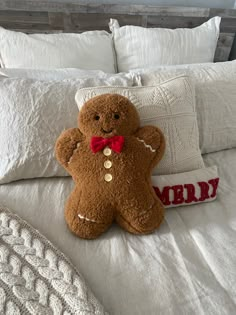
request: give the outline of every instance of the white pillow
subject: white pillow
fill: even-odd
[[[56,140],[63,130],[72,127],[77,127],[77,121],[78,109],[75,102],[75,93],[79,88],[89,86],[108,85],[114,83],[113,78],[105,80],[94,77],[86,79],[69,79],[62,81],[41,81],[21,78],[6,78],[0,79],[0,160],[0,183],[5,183],[21,179],[28,178],[58,176],[68,175],[60,166],[54,156],[54,148]],[[130,81],[123,78],[116,78],[115,83],[121,85],[128,85]]]
[[[128,71],[137,68],[143,68],[160,65],[184,64],[208,62],[213,62],[220,29],[221,17],[214,17],[207,22],[193,29],[181,28],[173,30],[172,29],[156,28],[145,28],[137,26],[127,26],[119,27],[119,23],[115,20],[111,19],[109,26],[113,34],[115,48],[117,59],[118,72]]]
[[[141,125],[151,125],[158,126],[164,133],[166,140],[166,150],[163,158],[159,164],[154,170],[153,174],[163,174],[178,173],[198,169],[204,167],[204,165],[199,148],[199,139],[195,108],[195,99],[194,88],[189,80],[187,76],[184,76],[175,78],[157,86],[147,87],[134,87],[130,88],[116,87],[106,87],[88,88],[80,89],[76,94],[76,101],[80,109],[89,98],[106,93],[117,93],[129,98],[136,107],[139,113],[141,120]]]
[[[7,68],[0,69],[0,76],[6,77],[25,78],[41,80],[47,81],[52,80],[58,80],[58,81],[66,79],[87,79],[87,85],[90,78],[93,82],[94,78],[98,78],[104,80],[104,82],[109,81],[109,85],[135,86],[141,85],[141,75],[134,73],[122,73],[112,74],[106,73],[102,71],[96,70],[85,70],[73,68],[55,69],[50,70],[42,69],[22,69]]]
[[[187,65],[175,67],[166,67],[136,70],[135,73],[141,74],[142,80],[142,84],[146,86],[153,86],[178,75],[186,75],[190,76],[195,85],[196,91],[196,107],[199,131],[200,148],[202,153],[208,153],[231,148],[236,147],[236,65],[236,61],[217,63],[193,65]]]
[[[152,176],[152,184],[157,195],[163,204],[167,208],[181,206],[193,205],[198,203],[205,202],[209,202],[215,200],[216,198],[219,181],[218,171],[216,166],[213,166],[179,174]]]
[[[116,73],[115,61],[111,34],[104,31],[95,31],[85,32],[81,34],[36,34],[28,35],[20,32],[10,31],[0,27],[0,62],[2,68],[35,68],[39,69],[48,68],[76,68],[97,70],[101,70],[105,72]]]

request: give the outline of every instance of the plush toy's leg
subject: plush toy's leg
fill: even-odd
[[[108,229],[112,222],[114,217],[113,212],[109,206],[109,205],[104,202],[102,204],[102,199],[96,195],[90,194],[75,188],[69,197],[65,209],[65,218],[68,225],[72,232],[78,236],[82,238],[89,239],[93,239],[97,237],[101,234]]]
[[[138,189],[133,195],[128,192],[127,196],[122,196],[124,197],[119,206],[119,210],[117,214],[116,219],[117,223],[121,226],[126,230],[134,234],[148,234],[154,231],[160,225],[163,220],[164,216],[164,208],[162,204],[150,187],[145,184],[140,191]]]

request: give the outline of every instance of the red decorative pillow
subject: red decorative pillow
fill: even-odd
[[[166,208],[173,207],[188,205],[204,202],[214,201],[216,198],[219,181],[217,166],[212,167],[204,168],[188,172],[176,174],[156,176],[152,176],[152,181],[153,187],[157,195],[162,202]]]

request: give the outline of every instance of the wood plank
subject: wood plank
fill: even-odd
[[[64,24],[65,24],[64,18],[65,14],[64,13],[60,13],[50,12],[48,14],[48,21],[49,19],[48,23],[51,27],[56,29],[60,29],[64,30],[65,26]]]
[[[122,14],[133,14],[140,15],[144,14],[164,16],[171,16],[206,17],[211,17],[217,15],[224,17],[228,17],[236,18],[236,9],[215,9],[192,7],[170,6],[139,5],[105,4],[80,4],[76,1],[72,1],[64,3],[60,1],[50,1],[15,0],[1,0],[0,5],[0,10],[12,10],[35,11],[40,11],[55,12],[80,13],[99,13]]]
[[[110,18],[118,19],[120,26],[125,25],[138,25],[136,26],[142,25],[143,21],[142,16],[138,15],[121,15],[115,14],[117,15],[111,14],[82,14],[72,13],[71,16],[71,31],[75,31],[79,32],[91,30],[105,30],[109,31],[108,22],[109,24]]]
[[[208,18],[200,17],[181,17],[177,16],[173,17],[165,16],[167,17],[152,16],[148,16],[147,21],[147,27],[164,28],[168,28],[172,29],[179,28],[192,28],[196,27],[200,25],[208,20]]]
[[[0,23],[2,27],[3,25],[1,24],[5,22],[10,23],[22,23],[20,22],[27,23],[46,24],[48,24],[48,12],[37,12],[17,11],[9,11],[3,10],[1,11],[0,12]]]
[[[36,32],[34,28],[30,28],[26,27],[24,29],[22,25],[20,28],[17,28],[17,27],[11,30],[13,30],[18,32],[22,32],[26,34],[36,34],[34,33],[41,34],[59,34],[65,32],[62,30],[56,30],[52,29],[54,30],[44,27],[46,28],[41,28],[43,29],[38,28]]]
[[[149,27],[153,27],[170,28],[175,29],[176,27],[181,28],[191,28],[196,27],[200,25],[208,20],[208,18],[198,17],[166,17],[150,16],[148,17],[147,26]],[[231,33],[236,32],[236,19],[227,18],[223,18],[221,22],[221,32],[226,33]]]
[[[217,9],[211,8],[209,11],[209,17],[218,16],[220,16],[224,18],[226,17],[227,18],[236,18],[236,10],[234,9]]]
[[[42,8],[47,11],[60,12],[83,13],[100,13],[123,14],[147,14],[151,15],[152,14],[175,16],[183,16],[208,17],[210,12],[208,8],[169,6],[140,5],[104,4],[80,4],[76,1],[72,1],[64,3],[60,1],[50,1],[14,0],[1,0],[0,5],[0,10],[7,10],[5,9],[14,10],[41,11],[42,11]]]
[[[215,55],[215,61],[220,62],[228,60],[231,50],[232,45],[234,40],[235,34],[229,33],[221,33],[219,37],[219,38]]]
[[[235,19],[229,18],[222,18],[221,25],[221,32],[229,33],[234,32],[236,32],[236,17]]]
[[[22,32],[38,33],[45,32],[53,31],[64,30],[64,14],[60,13],[56,13],[40,12],[34,12],[12,11],[0,11],[0,25],[7,29],[14,30],[18,30]]]
[[[229,57],[229,60],[235,60],[236,58],[236,35],[235,35],[233,44],[231,50]]]
[[[0,24],[3,27],[10,30],[18,31],[26,33],[54,33],[61,32],[65,31],[60,27],[56,28],[55,27],[48,24],[42,24],[26,23],[20,22],[22,23],[15,22],[14,25],[12,23],[4,22]]]
[[[201,17],[171,17],[147,16],[144,19],[143,16],[137,15],[107,14],[80,14],[74,13],[70,14],[66,13],[46,12],[5,11],[0,11],[0,22],[2,26],[12,29],[16,27],[20,28],[21,21],[23,29],[27,23],[37,25],[41,24],[50,26],[49,29],[60,29],[64,29],[74,31],[83,31],[97,29],[108,29],[107,25],[111,17],[119,20],[121,26],[124,25],[137,25],[151,27],[178,28],[176,27],[189,28],[198,26],[207,21],[207,18]],[[236,19],[224,18],[221,24],[221,32],[236,32]],[[71,23],[67,22],[71,20]]]

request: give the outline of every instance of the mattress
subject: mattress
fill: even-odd
[[[115,223],[106,234],[102,235],[99,239],[90,241],[80,239],[71,234],[64,221],[63,212],[64,203],[73,186],[71,178],[55,178],[28,180],[24,180],[0,186],[0,203],[8,207],[22,218],[26,220],[43,234],[68,256],[82,274],[92,290],[110,314],[124,315],[135,314],[166,314],[212,314],[217,315],[232,314],[236,313],[236,162],[236,148],[206,155],[204,159],[207,166],[219,165],[220,183],[217,201],[191,206],[168,209],[166,213],[165,221],[154,234],[146,236],[135,236],[121,230]]]

